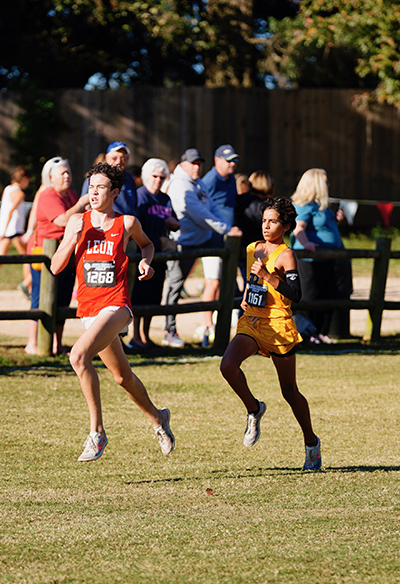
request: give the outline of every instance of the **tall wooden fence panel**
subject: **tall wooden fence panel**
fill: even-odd
[[[327,170],[331,187],[331,196],[336,198],[398,201],[400,189],[400,119],[396,109],[388,105],[375,106],[369,110],[361,110],[353,106],[355,91],[335,89],[304,89],[293,91],[263,89],[182,87],[169,89],[143,86],[132,89],[99,91],[69,90],[54,92],[55,101],[66,128],[58,138],[58,152],[43,153],[46,158],[60,153],[69,159],[72,167],[74,187],[79,190],[86,171],[111,140],[126,140],[131,150],[130,164],[142,164],[149,156],[176,160],[187,147],[198,147],[205,158],[204,173],[212,166],[215,147],[224,143],[232,143],[241,155],[239,170],[248,173],[258,169],[268,170],[274,176],[278,194],[290,197],[302,172],[311,167],[321,167]],[[12,170],[10,138],[17,109],[11,94],[0,95],[0,186],[4,187]],[[359,208],[356,219],[359,224],[375,224],[381,217],[374,205]],[[393,224],[400,222],[400,208],[393,213]]]

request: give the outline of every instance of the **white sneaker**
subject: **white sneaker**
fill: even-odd
[[[258,440],[260,436],[260,422],[262,418],[266,411],[266,404],[260,400],[259,405],[260,409],[258,415],[250,414],[247,415],[247,424],[246,429],[244,434],[244,438],[243,442],[245,446],[250,447],[254,445]]]
[[[105,431],[104,434],[98,433],[93,437],[89,434],[83,446],[84,450],[78,459],[78,461],[92,461],[96,460],[102,456],[104,449],[108,442]]]
[[[163,454],[167,455],[171,454],[174,448],[175,444],[175,439],[173,434],[169,426],[170,416],[170,412],[166,407],[160,410],[162,418],[162,422],[159,426],[155,428],[155,437],[157,437],[159,443]]]
[[[169,346],[173,348],[182,348],[185,346],[185,342],[181,339],[179,337],[176,333],[169,332],[162,341],[162,345],[165,346]]]
[[[305,445],[305,462],[302,470],[311,470],[316,471],[320,470],[322,461],[321,460],[321,445],[320,440],[317,436],[317,444],[312,447]]]

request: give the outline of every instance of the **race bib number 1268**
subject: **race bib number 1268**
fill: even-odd
[[[113,287],[116,285],[115,270],[115,261],[84,261],[84,282],[87,287]]]

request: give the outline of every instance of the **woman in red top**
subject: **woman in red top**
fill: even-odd
[[[78,461],[98,460],[108,442],[103,424],[101,405],[99,377],[91,361],[97,353],[117,382],[146,415],[153,426],[163,454],[168,455],[173,451],[175,440],[169,427],[170,411],[166,408],[159,410],[155,407],[142,383],[133,373],[125,355],[119,335],[132,320],[126,273],[128,264],[125,250],[129,239],[133,238],[141,249],[142,258],[138,265],[140,281],[150,279],[155,271],[150,265],[155,247],[142,229],[139,221],[133,216],[117,214],[113,210],[113,202],[124,182],[124,173],[119,168],[99,163],[88,172],[91,211],[71,217],[66,228],[65,235],[52,260],[51,269],[54,274],[60,273],[68,264],[71,255],[75,250],[78,281],[78,313],[82,318],[86,330],[72,348],[70,361],[79,378],[82,390],[89,409],[90,421],[90,433],[85,443],[83,452]]]
[[[45,164],[48,174],[48,181],[49,185],[40,192],[37,203],[36,214],[37,223],[35,233],[32,239],[34,245],[43,247],[44,238],[61,240],[64,234],[65,226],[72,215],[83,210],[89,199],[88,195],[80,198],[70,187],[71,181],[71,173],[68,161],[56,156]],[[75,277],[75,269],[67,266],[58,279],[57,300],[57,306],[69,306],[73,289]],[[31,305],[32,309],[39,307],[40,279],[41,272],[32,269],[32,296]],[[37,322],[32,320],[29,327],[28,342],[25,351],[33,354],[37,353]],[[53,352],[57,354],[63,350],[61,340],[65,321],[61,320],[56,323],[55,336],[53,346]]]

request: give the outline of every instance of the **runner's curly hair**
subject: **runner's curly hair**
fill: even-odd
[[[107,163],[102,162],[95,165],[88,171],[87,176],[90,182],[90,177],[97,174],[101,174],[105,176],[110,179],[111,183],[111,189],[113,190],[117,188],[120,191],[125,181],[125,171],[118,166],[112,166]]]
[[[295,229],[296,225],[296,218],[297,214],[294,206],[290,200],[283,197],[277,197],[273,198],[269,198],[263,201],[261,205],[260,212],[262,216],[266,209],[272,209],[278,212],[283,225],[289,225],[290,227],[287,233],[291,232]]]

